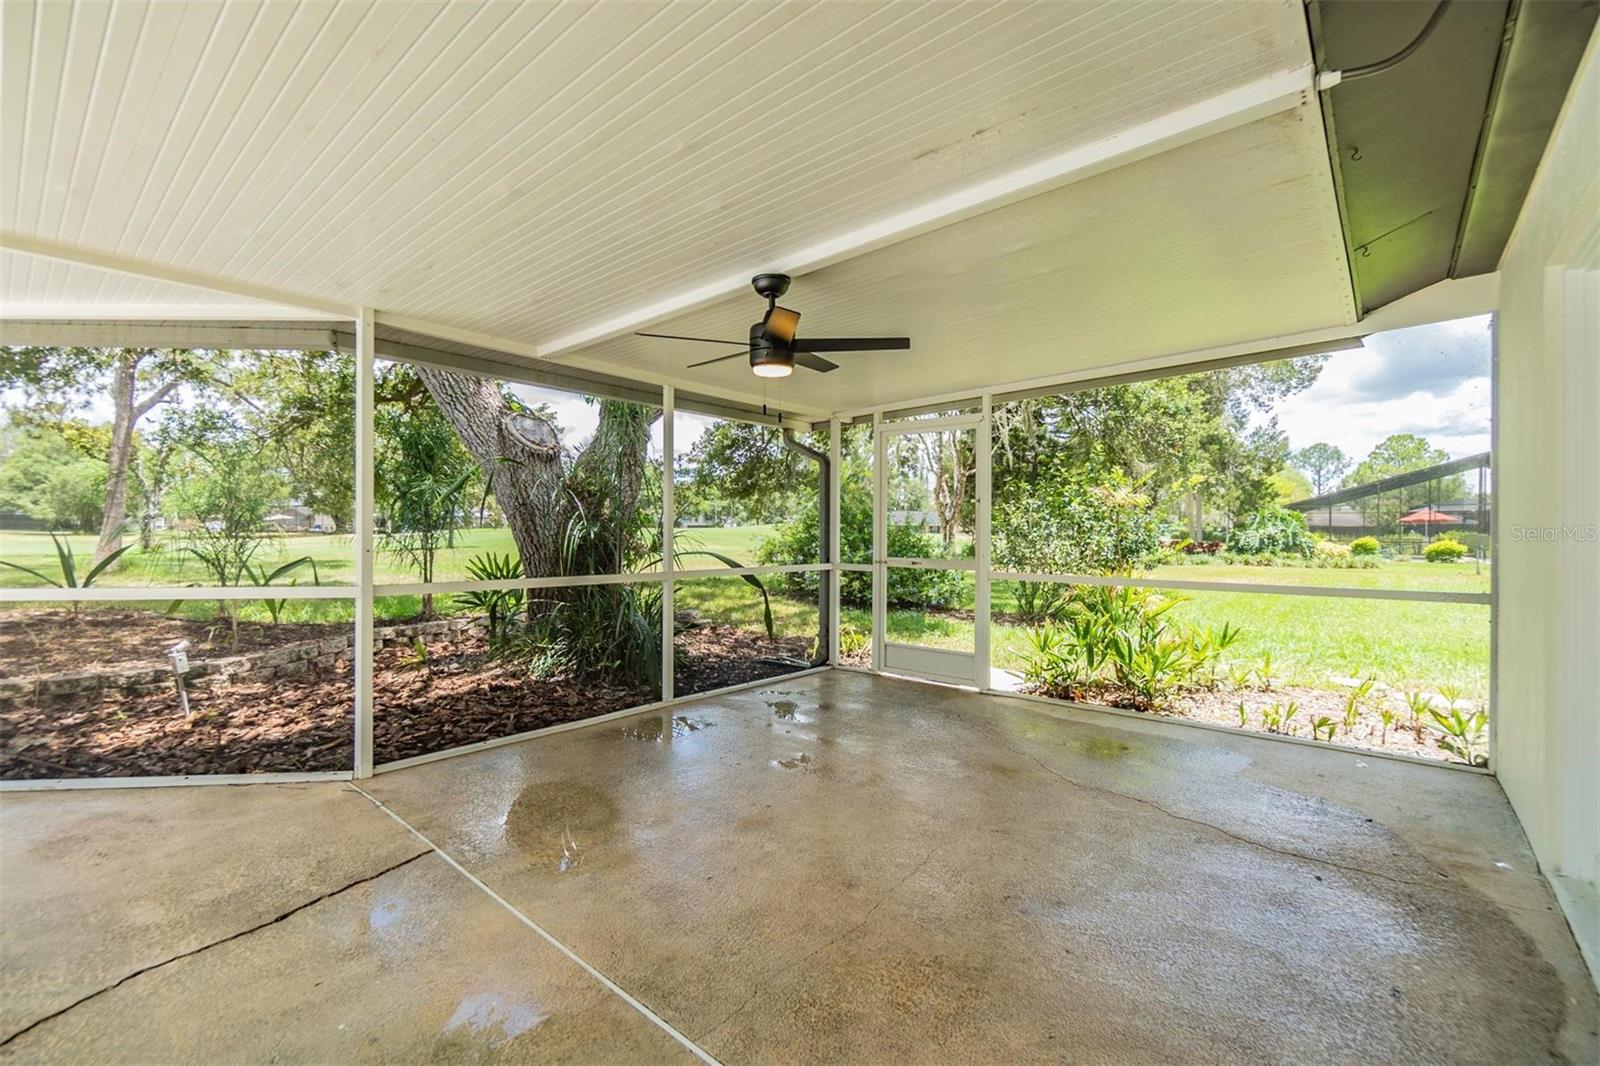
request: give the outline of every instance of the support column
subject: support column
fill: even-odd
[[[974,443],[975,461],[975,527],[974,531],[976,568],[975,579],[975,682],[980,689],[989,689],[991,678],[990,648],[991,578],[992,424],[992,395],[986,392],[981,399],[981,418]]]
[[[842,530],[843,519],[841,508],[842,450],[842,430],[840,421],[835,417],[829,423],[830,476],[827,490],[829,495],[829,512],[832,517],[826,549],[826,559],[833,567],[826,576],[829,587],[828,661],[830,665],[839,666],[840,655],[841,595],[842,575],[838,569],[842,559]]]
[[[882,671],[884,654],[883,643],[886,638],[887,558],[886,506],[887,494],[886,451],[881,412],[875,412],[873,416],[874,479],[873,500],[873,527],[872,662],[873,671]]]
[[[674,424],[675,412],[675,387],[668,385],[663,388],[662,473],[661,495],[662,503],[662,565],[665,576],[662,585],[661,699],[668,700],[674,699],[674,671],[675,633],[674,588],[675,464]]]
[[[355,400],[355,488],[356,566],[355,636],[353,650],[355,689],[354,724],[354,775],[357,779],[372,777],[373,764],[374,514],[374,317],[371,308],[364,308],[355,324],[356,395]]]

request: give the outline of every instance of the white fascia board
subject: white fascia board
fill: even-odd
[[[545,358],[614,337],[700,307],[744,290],[753,274],[768,271],[803,274],[1027,198],[1304,104],[1313,94],[1314,69],[1310,64],[1268,76],[1105,137],[1005,172],[884,217],[828,239],[760,263],[752,263],[701,285],[536,344],[538,354]]]

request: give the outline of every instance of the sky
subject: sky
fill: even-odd
[[[1317,442],[1333,443],[1358,463],[1384,438],[1394,433],[1414,433],[1456,458],[1490,450],[1491,316],[1483,316],[1375,334],[1366,338],[1363,349],[1331,355],[1313,387],[1277,403],[1272,412],[1295,450]]]

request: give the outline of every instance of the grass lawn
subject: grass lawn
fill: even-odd
[[[135,547],[96,580],[98,586],[183,585],[207,582],[206,573],[176,534],[164,534],[150,551]],[[306,555],[314,559],[321,585],[353,584],[354,578],[354,538],[348,534],[286,534],[265,540],[254,561],[269,570]],[[775,529],[770,525],[681,529],[676,534],[678,551],[711,550],[738,560],[741,565],[756,565],[759,546]],[[452,545],[439,551],[435,561],[435,580],[461,580],[469,577],[465,564],[480,553],[516,554],[510,531],[502,527],[458,530]],[[54,543],[47,533],[4,531],[0,533],[0,559],[33,569],[59,582],[61,570]],[[418,579],[404,559],[384,549],[380,538],[374,577],[379,584],[412,582]],[[96,537],[91,534],[72,534],[61,538],[69,544],[80,576],[90,568]],[[43,587],[41,580],[8,567],[0,569],[0,587]],[[683,564],[691,568],[714,568],[726,565],[707,556],[689,556]],[[297,573],[302,585],[311,582],[308,568]]]

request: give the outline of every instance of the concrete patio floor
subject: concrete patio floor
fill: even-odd
[[[1595,989],[1498,785],[1486,776],[833,671],[550,736],[383,775],[357,788],[343,783],[18,794],[0,796],[0,1057],[16,1061],[694,1061],[678,1034],[720,1061],[1431,1062],[1594,1062],[1599,1046]]]

